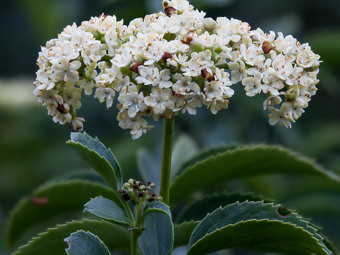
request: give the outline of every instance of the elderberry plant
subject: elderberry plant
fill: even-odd
[[[285,36],[281,33],[265,33],[260,29],[252,30],[248,24],[239,20],[220,17],[216,19],[206,18],[204,12],[197,10],[185,0],[163,1],[164,11],[133,20],[126,26],[114,16],[102,15],[76,25],[67,26],[58,38],[48,41],[39,54],[37,75],[34,93],[47,108],[54,121],[72,126],[77,131],[83,131],[85,119],[77,114],[83,94],[90,95],[94,92],[94,97],[111,109],[117,94],[119,112],[117,118],[121,128],[130,130],[133,139],[137,139],[151,128],[147,120],[151,117],[155,120],[164,119],[162,162],[160,168],[159,193],[154,190],[155,184],[149,180],[142,181],[130,179],[124,184],[122,170],[111,150],[98,140],[83,132],[72,133],[69,143],[101,177],[90,175],[70,177],[62,181],[47,184],[36,191],[33,199],[21,202],[13,212],[8,227],[8,241],[10,245],[16,243],[38,220],[46,220],[85,207],[85,218],[51,228],[17,250],[14,255],[35,254],[66,254],[73,255],[94,254],[107,255],[124,250],[134,255],[170,255],[175,247],[184,246],[188,254],[205,254],[222,250],[236,248],[285,254],[307,254],[330,255],[336,252],[316,226],[296,213],[261,197],[250,193],[233,193],[221,191],[221,186],[231,180],[266,174],[297,174],[323,176],[331,182],[339,182],[340,178],[307,159],[282,148],[272,146],[224,147],[212,149],[198,154],[191,158],[181,155],[183,164],[177,169],[171,168],[171,162],[179,160],[172,156],[172,148],[175,116],[181,113],[196,114],[198,108],[204,105],[214,114],[228,107],[230,98],[234,95],[233,85],[242,84],[248,97],[263,93],[267,96],[262,107],[269,110],[269,123],[288,127],[300,117],[317,89],[320,56],[312,52],[308,44],[300,44],[292,35]],[[27,216],[31,217],[31,222],[21,222]],[[29,201],[44,201],[44,204],[36,204]]]

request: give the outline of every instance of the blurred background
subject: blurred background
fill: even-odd
[[[78,24],[102,13],[114,15],[128,23],[131,19],[161,10],[161,0],[34,0],[7,0],[1,2],[0,15],[0,23],[2,23],[0,75],[0,255],[8,254],[3,241],[4,234],[3,227],[10,211],[20,198],[29,195],[34,188],[51,178],[56,177],[74,170],[87,168],[86,164],[64,143],[68,140],[70,131],[67,126],[61,126],[54,123],[44,107],[39,104],[33,94],[35,73],[37,69],[35,62],[41,45],[58,34],[66,26],[74,22]],[[260,27],[266,32],[273,31],[291,34],[301,42],[309,42],[314,52],[320,55],[323,62],[320,69],[318,91],[304,114],[291,129],[269,126],[267,113],[262,110],[263,97],[250,98],[246,97],[241,84],[234,85],[235,94],[231,100],[229,109],[214,116],[206,109],[202,109],[196,116],[182,115],[176,119],[176,138],[183,134],[190,136],[199,148],[203,148],[224,144],[279,144],[314,159],[324,167],[340,174],[340,73],[340,1],[328,0],[279,0],[275,1],[233,0],[190,0],[194,6],[207,12],[207,16],[214,17],[223,16],[236,18],[249,23],[253,29]],[[320,180],[300,178],[274,177],[270,178],[251,179],[237,188],[249,189],[274,199],[290,208],[298,210],[303,216],[311,218],[314,223],[322,227],[325,234],[340,248],[340,187]],[[105,105],[90,97],[85,97],[79,115],[86,117],[85,131],[94,136],[98,136],[115,154],[123,169],[125,178],[137,176],[137,151],[143,147],[156,156],[161,140],[161,123],[156,123],[153,130],[136,141],[132,141],[129,132],[120,129],[116,119],[117,109],[106,111]]]

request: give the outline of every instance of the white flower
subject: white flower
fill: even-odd
[[[175,84],[173,84],[172,88],[174,92],[184,95],[189,94],[192,92],[195,94],[199,94],[200,93],[200,89],[199,85],[195,82],[192,82],[192,78],[188,76],[183,76],[182,74],[178,73],[177,72],[174,76],[175,79],[177,80]]]
[[[291,128],[291,122],[287,113],[284,108],[280,107],[282,108],[279,110],[273,107],[268,107],[271,113],[268,115],[269,119],[269,124],[272,125],[278,124],[280,126],[284,126],[288,128]]]
[[[161,89],[157,87],[153,87],[151,91],[150,96],[145,97],[145,104],[148,106],[152,107],[153,112],[157,115],[161,114],[167,109],[173,109],[175,106],[175,104],[171,97],[172,97],[172,91],[169,89]]]
[[[119,101],[122,105],[122,109],[127,110],[128,115],[130,118],[134,118],[137,114],[138,112],[142,112],[146,110],[146,106],[144,102],[144,97],[142,92],[138,93],[138,90],[136,86],[133,85],[126,88],[126,89],[121,92],[118,98]]]
[[[94,97],[98,99],[100,103],[102,103],[106,101],[106,105],[107,109],[111,108],[115,95],[115,93],[113,89],[105,86],[100,86],[96,89]]]
[[[264,33],[261,29],[251,30],[249,24],[236,19],[221,17],[216,19],[206,18],[205,13],[197,10],[185,0],[163,1],[164,11],[133,20],[126,26],[114,16],[102,15],[83,22],[79,27],[75,24],[68,26],[54,39],[48,41],[39,54],[37,61],[38,69],[36,76],[34,93],[40,102],[47,107],[49,115],[53,116],[53,120],[62,124],[68,123],[76,130],[82,130],[84,119],[75,113],[81,106],[81,97],[83,90],[85,95],[90,95],[95,90],[94,96],[108,108],[113,105],[115,94],[118,94],[118,119],[120,127],[129,130],[135,140],[151,128],[145,119],[152,116],[156,121],[160,118],[170,118],[180,113],[196,114],[198,108],[205,104],[213,114],[228,107],[229,99],[235,94],[231,85],[241,81],[247,96],[251,97],[263,92],[267,97],[263,104],[264,108],[269,108],[269,123],[290,127],[292,122],[299,118],[317,90],[320,56],[313,52],[308,44],[301,44],[291,35],[284,37],[282,33]]]
[[[261,80],[261,75],[258,73],[257,73],[253,76],[255,77],[248,77],[242,80],[242,85],[245,86],[246,95],[250,97],[252,97],[260,93],[262,89]]]
[[[320,56],[312,52],[310,47],[308,44],[304,44],[299,47],[298,47],[297,51],[298,53],[296,61],[298,65],[304,68],[309,68],[314,66],[317,67],[319,66],[319,60]]]
[[[138,69],[140,76],[138,76],[135,78],[137,82],[137,83],[141,84],[142,83],[145,85],[149,85],[156,86],[159,84],[160,80],[160,76],[159,69],[152,65],[150,66],[144,66],[142,65],[138,67]]]
[[[70,62],[70,58],[63,56],[62,57],[50,60],[52,64],[51,69],[54,73],[54,81],[66,81],[75,82],[79,80],[79,75],[78,70],[81,66],[81,62],[77,60]]]

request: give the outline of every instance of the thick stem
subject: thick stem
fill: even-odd
[[[169,204],[170,179],[171,169],[171,162],[173,138],[174,126],[174,117],[173,115],[171,119],[164,118],[163,137],[162,160],[161,167],[160,188],[160,195],[163,199],[163,203]]]
[[[133,231],[131,231],[131,255],[137,255],[138,240],[138,236],[137,232]]]
[[[140,236],[141,232],[142,215],[143,207],[142,205],[144,201],[137,203],[137,213],[135,225],[135,230],[134,228],[131,232],[131,255],[137,255],[138,243],[138,237]]]

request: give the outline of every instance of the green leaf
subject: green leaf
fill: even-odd
[[[86,211],[103,219],[111,221],[118,224],[131,226],[130,225],[132,224],[126,212],[117,204],[111,200],[105,198],[101,196],[99,196],[92,199],[88,202],[85,204],[85,208],[84,211]]]
[[[93,138],[84,132],[85,133],[71,133],[71,139],[67,143],[77,150],[78,152],[84,160],[100,174],[101,174],[109,186],[115,189],[120,189],[122,184],[122,175],[120,167],[115,157],[112,153],[111,150],[106,148],[104,144],[100,142],[98,138]]]
[[[183,222],[180,224],[175,224],[174,227],[174,236],[175,238],[174,243],[174,247],[178,247],[180,246],[187,245],[190,239],[190,237],[193,231],[199,223],[199,221],[191,221],[189,222]]]
[[[144,229],[141,235],[138,239],[138,243],[140,248],[144,254],[161,255],[170,255],[173,247],[174,235],[174,228],[172,223],[170,210],[168,206],[161,202],[156,201],[147,205],[144,210],[143,220],[144,222]]]
[[[183,135],[179,137],[179,139],[174,143],[173,150],[171,164],[171,179],[173,179],[176,175],[182,165],[194,156],[198,151],[198,147],[194,140],[190,138],[190,137],[186,135]]]
[[[317,229],[308,222],[296,214],[289,211],[283,208],[279,205],[274,205],[270,203],[256,202],[248,202],[238,203],[238,202],[219,209],[208,215],[201,221],[193,232],[189,242],[189,255],[206,253],[229,248],[239,248],[269,252],[277,252],[285,254],[292,254],[296,255],[303,254],[309,254],[330,255],[332,253],[323,241],[323,237],[319,234]]]
[[[47,232],[40,234],[25,245],[19,248],[13,255],[56,255],[65,254],[65,250],[68,246],[64,241],[64,239],[74,232],[80,229],[91,232],[96,235],[107,245],[110,250],[130,250],[130,236],[128,231],[124,228],[115,224],[106,221],[90,220],[83,220],[81,221],[74,221],[48,229]]]
[[[80,180],[71,180],[63,182],[49,183],[40,187],[34,191],[32,196],[24,198],[17,204],[10,215],[7,228],[7,243],[9,247],[13,247],[15,244],[24,234],[28,230],[44,221],[63,215],[77,211],[81,212],[85,203],[91,198],[100,195],[113,200],[117,203],[122,203],[117,192],[109,188],[98,183]]]
[[[193,166],[194,165],[199,162],[203,161],[212,156],[214,156],[219,153],[222,153],[228,150],[236,149],[237,147],[233,145],[228,146],[224,145],[222,145],[222,146],[210,148],[203,151],[184,162],[175,175],[180,174],[186,169]],[[175,177],[174,175],[173,178]]]
[[[255,195],[252,193],[229,193],[226,192],[222,193],[218,193],[208,196],[204,197],[201,199],[197,200],[186,207],[181,211],[175,219],[175,223],[180,223],[186,221],[200,221],[210,212],[221,206],[225,206],[231,204],[235,202],[252,201],[262,201],[263,197]],[[268,199],[266,202],[270,202]]]
[[[141,176],[146,183],[150,181],[156,184],[155,192],[158,192],[159,187],[160,173],[160,162],[157,161],[147,150],[143,149],[139,149],[137,153],[137,162],[139,171],[141,175]]]
[[[98,237],[94,235],[90,232],[86,232],[82,230],[73,233],[67,238],[64,241],[68,243],[69,247],[65,250],[68,255],[111,255],[111,254],[108,249],[105,245]]]
[[[310,160],[278,146],[255,146],[253,147],[246,147],[233,150],[229,150],[207,158],[206,159],[188,167],[176,177],[171,186],[170,195],[170,200],[171,204],[197,191],[208,187],[212,187],[225,182],[238,178],[242,178],[259,175],[272,174],[289,174],[312,175],[324,177],[339,182],[340,178],[335,174],[324,169]]]

